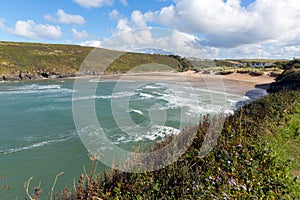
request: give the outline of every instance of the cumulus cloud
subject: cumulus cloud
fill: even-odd
[[[85,8],[95,8],[107,5],[111,5],[113,4],[113,0],[73,0],[81,6]]]
[[[109,13],[109,17],[112,19],[117,20],[121,18],[121,16],[119,12],[117,12],[119,11],[115,9],[113,10]]]
[[[14,27],[15,28],[12,28],[8,29],[9,32],[15,35],[30,39],[38,39],[45,38],[56,39],[60,39],[62,35],[61,28],[58,26],[54,26],[47,24],[36,24],[33,20],[29,20],[25,21],[20,20],[18,21],[17,21]]]
[[[217,47],[237,47],[242,45],[260,43],[276,43],[280,42],[291,43],[297,38],[300,33],[299,20],[300,22],[300,9],[298,0],[291,0],[287,1],[277,0],[256,0],[247,7],[243,7],[240,0],[226,0],[228,1],[218,0],[203,1],[195,0],[174,0],[175,3],[169,6],[161,8],[160,10],[152,12],[140,13],[136,11],[132,15],[133,22],[137,24],[144,25],[148,22],[160,24],[173,29],[195,34],[204,34],[206,38],[205,44]]]
[[[85,46],[96,47],[101,47],[101,41],[97,40],[88,40],[90,41],[85,41],[80,43],[81,46]]]
[[[85,19],[82,16],[78,15],[74,15],[65,13],[65,11],[61,9],[58,9],[54,16],[50,14],[44,15],[45,20],[57,23],[66,24],[72,24],[83,25],[85,23]]]
[[[144,14],[140,12],[142,11],[136,10],[131,13],[130,19],[121,15],[117,10],[112,10],[109,15],[111,19],[118,20],[118,21],[115,32],[117,33],[125,31],[129,31],[133,29],[146,28],[147,26],[147,22],[151,20],[152,20],[152,13],[148,13]]]
[[[196,57],[208,58],[207,51],[198,44],[197,38],[191,35],[168,29],[154,28],[144,28],[142,29],[133,29],[119,33],[113,37],[103,42],[102,45],[104,48],[115,49],[123,51],[134,51],[143,52],[148,49],[160,50],[160,52],[172,52],[179,55],[189,57]]]
[[[119,20],[117,26],[116,25],[116,30],[117,34],[119,32],[128,31],[132,30],[132,28],[129,23],[127,19],[123,18]]]
[[[147,27],[147,20],[146,15],[143,15],[140,11],[136,10],[134,11],[133,11],[131,15],[131,19],[136,28],[143,28]]]
[[[72,31],[74,38],[79,39],[83,39],[88,38],[88,34],[85,30],[81,31],[78,31],[74,28],[72,28]]]
[[[300,47],[299,45],[291,46],[271,45],[257,44],[252,44],[248,45],[244,45],[239,47],[231,48],[221,48],[209,47],[205,47],[209,53],[209,54],[212,57],[210,58],[225,59],[229,58],[236,59],[251,58],[255,59],[259,58],[264,59],[291,59],[294,57],[299,57],[300,53]]]

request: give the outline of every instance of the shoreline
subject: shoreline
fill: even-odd
[[[0,83],[10,83],[25,82],[48,81],[66,80],[95,79],[99,79],[107,81],[111,80],[118,81],[148,81],[153,82],[157,81],[174,82],[179,85],[188,86],[192,86],[198,88],[214,90],[219,91],[225,91],[225,92],[243,95],[247,92],[258,88],[264,90],[268,89],[270,83],[274,82],[275,78],[270,76],[266,73],[260,76],[253,76],[249,74],[234,73],[226,75],[221,75],[217,73],[212,73],[208,74],[189,70],[190,71],[182,72],[171,71],[167,72],[141,72],[133,73],[115,74],[93,75],[83,75],[67,77],[59,78],[61,77],[51,78],[39,78],[31,80],[23,80],[3,81]]]
[[[153,82],[157,81],[174,82],[179,85],[186,86],[192,86],[197,88],[208,89],[218,91],[224,91],[230,93],[243,95],[249,91],[256,89],[260,89],[264,90],[268,89],[270,83],[274,82],[274,77],[271,77],[267,74],[259,76],[252,76],[248,74],[243,74],[235,73],[227,75],[209,74],[204,74],[200,72],[188,71],[184,72],[148,72],[124,74],[107,74],[100,76],[80,76],[67,78],[70,79],[99,79],[106,81],[112,80],[117,81],[148,81]]]

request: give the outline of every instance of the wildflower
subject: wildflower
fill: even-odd
[[[223,192],[222,193],[222,194],[226,199],[230,197],[229,196],[227,193]]]
[[[228,182],[231,186],[236,186],[236,183],[234,179],[230,178]]]
[[[242,144],[240,144],[235,147],[237,148],[242,148],[243,147]]]
[[[247,189],[246,185],[242,185],[241,187],[246,191]]]
[[[221,179],[218,175],[216,178],[217,183],[218,182],[222,180]]]
[[[193,187],[193,190],[195,190],[199,188],[199,185],[195,185],[197,186]]]

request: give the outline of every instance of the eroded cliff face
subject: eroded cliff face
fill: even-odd
[[[20,71],[20,72],[13,74],[0,74],[0,81],[26,81],[44,79],[52,79],[63,78],[74,77],[78,75],[74,72],[75,73],[69,72],[71,73],[65,73],[47,72],[39,72],[41,73],[33,72],[24,72]],[[93,72],[87,73],[83,75],[90,74]]]

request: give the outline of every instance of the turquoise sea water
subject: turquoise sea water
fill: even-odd
[[[50,190],[56,174],[64,172],[59,178],[56,188],[62,188],[66,186],[72,187],[74,178],[78,178],[83,171],[84,166],[88,169],[91,163],[87,155],[87,151],[80,139],[74,123],[72,109],[72,101],[83,102],[88,99],[94,99],[98,119],[111,142],[125,149],[129,149],[138,144],[148,144],[161,140],[165,137],[179,132],[180,117],[189,117],[193,119],[200,114],[222,112],[229,113],[248,98],[243,96],[232,94],[221,94],[227,98],[212,102],[212,92],[202,89],[193,88],[193,93],[201,100],[197,103],[190,98],[191,88],[178,86],[179,90],[174,92],[170,86],[175,84],[170,82],[162,83],[153,82],[145,83],[140,83],[132,81],[123,81],[121,90],[114,91],[116,81],[106,81],[101,83],[93,96],[82,96],[72,99],[73,89],[73,80],[64,81],[48,81],[17,83],[0,83],[0,175],[4,178],[0,181],[0,185],[9,184],[9,190],[0,189],[0,199],[24,199],[25,195],[23,184],[29,177],[34,176],[31,184],[32,188],[40,183],[43,189],[43,194],[46,195]],[[168,118],[163,124],[151,124],[151,109],[160,112],[162,109]],[[132,119],[132,123],[120,128],[114,118],[122,119],[123,115]],[[134,127],[139,125],[149,127],[148,131],[140,133],[135,131]],[[122,98],[131,100],[128,105],[122,104]],[[99,164],[98,170],[103,170],[106,166]],[[111,100],[118,100],[119,104],[113,104]],[[130,134],[124,133],[125,128]],[[112,104],[114,107],[114,113],[112,113]]]

